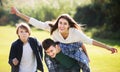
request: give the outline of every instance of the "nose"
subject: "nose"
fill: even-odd
[[[64,27],[64,24],[61,24],[61,27]]]
[[[27,32],[23,32],[24,36],[26,33]]]
[[[51,56],[54,54],[51,52],[48,54]]]

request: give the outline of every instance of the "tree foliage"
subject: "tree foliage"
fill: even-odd
[[[116,39],[120,38],[120,27],[119,29],[120,25],[120,0],[92,0],[92,3],[88,5],[81,7],[77,7],[76,11],[77,11],[75,15],[74,14],[74,19],[78,22],[83,24],[87,24],[87,26],[92,27],[96,27],[98,28],[97,32],[94,33],[95,36],[105,38],[116,38]]]
[[[58,0],[29,0],[29,4],[27,0],[0,0],[0,5],[1,3],[0,10],[0,25],[5,25],[9,24],[13,25],[19,21],[20,20],[21,20],[20,18],[14,15],[9,14],[10,8],[11,6],[15,6],[23,13],[31,17],[33,17],[37,19],[42,21],[53,20],[57,18],[60,14],[67,13],[74,17],[74,18],[78,23],[87,24],[88,27],[96,27],[98,28],[97,32],[93,33],[96,35],[94,36],[99,36],[107,38],[110,36],[110,37],[114,38],[120,38],[120,7],[120,0],[64,0],[66,1]],[[112,37],[112,33],[114,36]],[[86,2],[90,1],[89,2],[89,3]],[[76,8],[76,12],[75,10]],[[35,2],[32,2],[33,1]],[[85,4],[86,3],[88,4]]]

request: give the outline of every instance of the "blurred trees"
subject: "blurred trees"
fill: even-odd
[[[95,36],[105,38],[109,38],[120,39],[120,27],[119,29],[120,25],[120,0],[92,0],[92,3],[88,5],[81,7],[77,7],[76,11],[77,9],[77,11],[74,17],[75,20],[80,23],[86,24],[90,27],[97,27],[97,31],[94,34]]]
[[[0,25],[5,25],[10,24],[12,25],[18,21],[22,20],[14,15],[11,15],[9,11],[10,11],[11,6],[15,6],[16,7],[23,13],[27,15],[35,18],[42,21],[51,20],[53,20],[57,18],[58,16],[59,15],[63,13],[67,13],[71,15],[72,16],[74,15],[76,7],[82,3],[84,3],[85,0],[81,1],[82,0],[67,0],[63,1],[59,0],[0,0],[1,2],[2,7],[1,5],[0,8]]]
[[[3,0],[0,0],[0,5],[3,6],[2,1]]]
[[[71,15],[77,22],[83,24],[87,24],[88,27],[92,27],[93,28],[97,27],[97,31],[94,32],[94,36],[105,38],[113,38],[120,39],[120,7],[120,0],[64,0],[66,1],[58,0],[0,0],[0,25],[5,25],[9,24],[13,25],[21,20],[20,18],[14,15],[11,15],[9,11],[10,11],[10,7],[13,6],[17,7],[21,12],[31,17],[33,17],[37,19],[42,21],[53,20],[57,18],[60,14],[67,13]]]
[[[109,0],[111,1],[109,5],[110,11],[107,13],[109,13],[109,17],[107,18],[109,18],[108,23],[111,24],[111,30],[115,32],[119,30],[120,32],[120,0]],[[110,17],[110,15],[111,15],[111,16]]]

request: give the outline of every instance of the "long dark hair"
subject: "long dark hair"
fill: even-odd
[[[63,18],[67,20],[71,28],[72,27],[73,27],[80,30],[82,29],[80,27],[75,20],[67,14],[63,14],[59,16],[55,22],[54,25],[50,24],[49,25],[51,26],[51,30],[50,34],[52,34],[58,27],[58,23],[61,18]]]

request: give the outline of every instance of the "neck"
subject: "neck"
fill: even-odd
[[[69,33],[69,31],[65,32],[60,34],[64,37],[62,38],[66,39],[68,37]]]
[[[25,44],[28,42],[26,41],[22,42]]]
[[[29,41],[26,40],[22,40],[23,44],[25,44]]]

